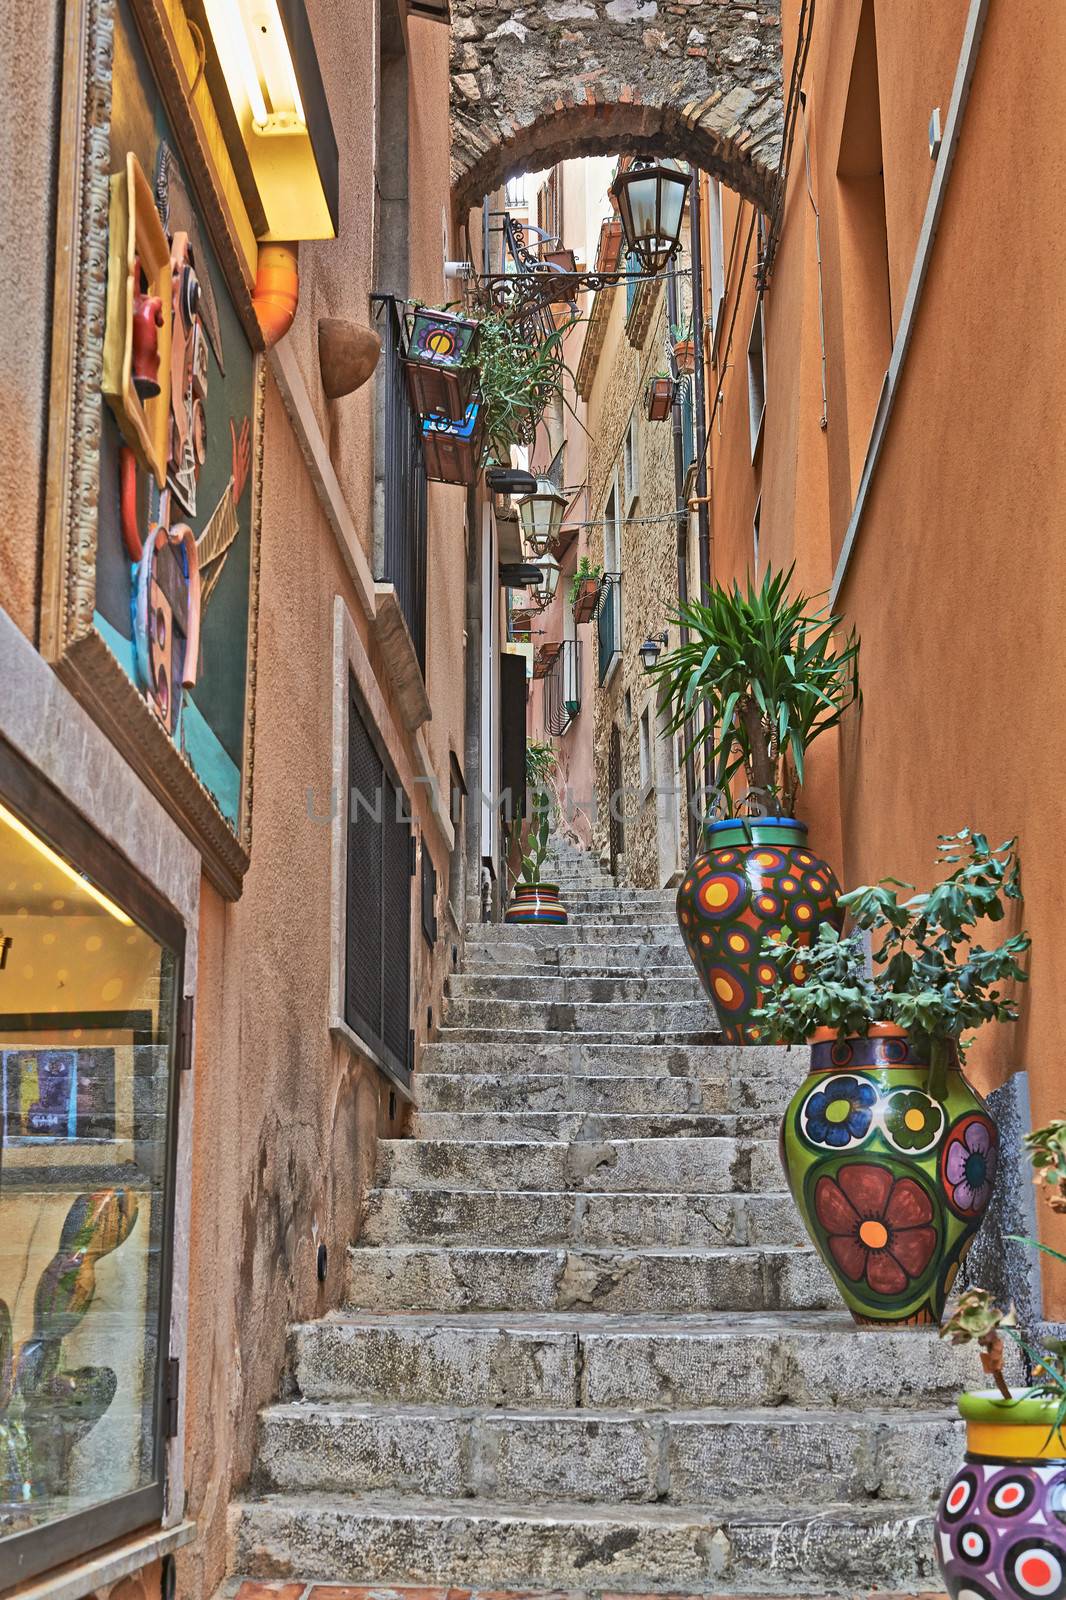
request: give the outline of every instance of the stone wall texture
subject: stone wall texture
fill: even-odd
[[[594,762],[596,789],[594,849],[601,854],[608,849],[610,793],[608,763],[611,727],[617,724],[621,738],[625,878],[634,885],[660,887],[674,872],[681,806],[668,740],[657,738],[654,685],[644,671],[638,651],[643,638],[664,632],[677,600],[676,507],[672,425],[668,422],[649,422],[642,401],[649,378],[667,366],[668,324],[663,286],[647,284],[640,293],[656,297],[649,319],[638,300],[629,326],[643,323],[648,331],[636,348],[627,335],[626,301],[623,289],[602,291],[613,296],[610,319],[588,403],[590,515],[600,517],[615,482],[621,518],[622,620],[621,658],[608,681],[594,696]],[[625,440],[633,418],[637,494],[630,505],[625,482]],[[610,571],[604,526],[590,529],[589,558]],[[650,729],[650,771],[641,769],[641,716],[647,710]],[[678,642],[673,628],[670,644]]]
[[[715,174],[750,199],[765,204],[779,160],[782,114],[782,62],[780,14],[777,4],[719,0],[454,0],[452,7],[452,170],[460,210],[476,204],[509,175],[570,157],[628,152],[681,156]]]

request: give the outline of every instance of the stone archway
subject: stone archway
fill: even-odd
[[[779,7],[742,0],[452,0],[452,175],[460,215],[512,174],[572,157],[625,152],[682,156],[718,176],[745,197],[766,208],[780,156],[782,116],[782,59]]]

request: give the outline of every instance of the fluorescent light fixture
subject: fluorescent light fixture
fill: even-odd
[[[133,926],[132,919],[92,883],[35,834],[30,828],[0,803],[0,820],[41,854],[51,864],[63,873],[67,879],[94,899],[102,908],[123,925]]]

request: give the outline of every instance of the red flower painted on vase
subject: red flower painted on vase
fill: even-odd
[[[886,1168],[872,1163],[857,1163],[841,1168],[835,1177],[822,1176],[815,1187],[814,1202],[816,1217],[827,1237],[828,1248],[842,1275],[854,1282],[865,1281],[873,1292],[887,1296],[899,1295],[925,1271],[936,1249],[937,1237],[931,1200],[914,1178],[896,1177]]]

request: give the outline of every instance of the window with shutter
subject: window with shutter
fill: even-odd
[[[437,874],[428,849],[423,841],[421,861],[421,915],[422,931],[427,943],[431,948],[436,944],[438,933],[436,912]]]
[[[407,798],[387,764],[373,730],[367,720],[352,679],[349,694],[349,792],[347,878],[346,977],[346,1022],[367,1042],[388,1069],[406,1081],[410,1078],[410,943],[412,840]]]

